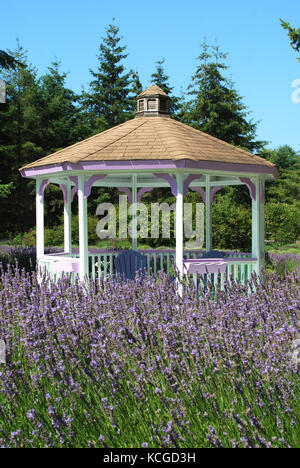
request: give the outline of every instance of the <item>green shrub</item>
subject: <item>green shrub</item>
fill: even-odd
[[[251,208],[235,204],[229,197],[224,196],[223,198],[219,197],[212,206],[212,240],[214,248],[234,250],[251,251],[252,224],[251,219]]]
[[[45,228],[44,230],[45,246],[62,246],[64,243],[64,232],[63,219],[60,225],[49,228]],[[36,228],[33,228],[26,233],[18,236],[18,243],[14,245],[35,246],[36,242]],[[88,229],[89,243],[92,244],[97,243],[99,240],[96,233],[96,228],[98,220],[97,218],[90,216],[88,218]],[[72,217],[72,245],[78,245],[79,243],[78,215]],[[17,237],[14,238],[17,240]]]
[[[21,235],[21,240],[15,245],[22,245],[30,247],[31,246],[35,246],[36,242],[36,230],[34,227],[32,230],[31,228],[28,232]]]
[[[266,238],[274,241],[280,245],[283,245],[295,242],[300,237],[300,209],[298,206],[284,203],[267,203],[265,207]]]

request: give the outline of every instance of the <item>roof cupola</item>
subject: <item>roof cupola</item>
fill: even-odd
[[[159,86],[155,85],[151,85],[137,97],[137,108],[136,117],[155,116],[163,116],[170,117],[170,112],[169,108],[170,106],[170,98]]]

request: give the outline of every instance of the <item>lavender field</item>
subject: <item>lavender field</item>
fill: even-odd
[[[38,285],[36,275],[10,269],[0,274],[0,336],[7,345],[7,363],[0,365],[0,447],[188,447],[300,447],[300,383],[295,345],[299,330],[300,310],[300,278],[297,272],[284,275],[268,274],[260,285],[253,279],[251,293],[238,284],[224,292],[216,293],[213,298],[184,287],[183,299],[176,295],[174,284],[163,274],[158,279],[148,278],[137,284],[130,282],[119,284],[112,280],[96,287],[92,282],[87,288],[79,284],[71,285],[65,277],[56,284],[46,279]]]

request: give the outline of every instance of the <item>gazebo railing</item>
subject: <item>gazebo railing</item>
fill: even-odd
[[[226,273],[216,274],[207,273],[206,279],[215,285],[221,281],[221,290],[226,281],[235,280],[235,281],[246,282],[255,270],[257,259],[251,257],[250,253],[224,251],[223,253],[227,263]],[[115,273],[114,259],[120,254],[121,250],[96,249],[92,249],[89,253],[89,275],[95,280],[106,279],[109,275],[113,276]],[[174,270],[175,260],[175,250],[168,249],[162,250],[143,249],[138,251],[147,256],[147,274],[152,275],[156,277],[161,271],[171,276],[175,274]],[[44,256],[38,260],[39,267],[52,271],[51,263],[59,261],[71,261],[71,258],[78,258],[78,254],[75,250],[71,255],[63,252],[54,254],[49,254]],[[184,259],[194,259],[201,258],[205,251],[203,250],[184,250]],[[201,282],[201,275],[192,274],[195,284]],[[59,272],[52,272],[51,276],[55,275],[59,277]],[[76,273],[72,273],[72,278],[76,278]]]
[[[147,260],[147,274],[155,276],[161,271],[162,271],[169,275],[175,274],[174,273],[173,267],[175,263],[175,250],[165,249],[167,250],[160,250],[142,249],[138,251],[146,256]],[[115,273],[114,264],[114,259],[119,255],[120,251],[104,249],[95,253],[91,252],[89,254],[89,270],[91,277],[95,279],[100,278],[105,279],[108,275],[112,275]],[[244,273],[242,265],[239,260],[248,258],[252,255],[250,253],[230,252],[224,252],[224,258],[231,260],[228,268],[233,276],[236,277]],[[186,259],[201,258],[205,251],[203,250],[184,250],[184,257]],[[250,258],[248,263],[252,265],[257,260],[251,262]]]

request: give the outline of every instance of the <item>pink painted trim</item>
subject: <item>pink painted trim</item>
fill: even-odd
[[[212,204],[214,199],[215,193],[223,188],[221,187],[223,186],[216,186],[212,187],[212,188],[210,192],[210,204]]]
[[[61,189],[63,193],[64,205],[66,205],[68,200],[66,199],[68,198],[67,195],[67,189],[66,185],[62,184],[59,184],[59,186]]]
[[[43,199],[44,199],[44,195],[45,189],[49,184],[50,183],[50,179],[44,179],[41,183],[39,188],[38,193],[42,198]]]
[[[123,192],[127,195],[129,204],[132,204],[132,191],[127,187],[118,187],[118,190]]]
[[[187,262],[193,263],[193,262],[197,263],[202,262],[204,263],[212,260],[230,262],[242,262],[247,263],[253,261],[257,261],[257,258],[253,257],[245,258],[231,258],[227,257],[219,258],[201,258],[201,257],[198,259],[186,259],[182,260],[186,263]]]
[[[84,197],[85,199],[89,197],[93,184],[98,180],[100,180],[104,179],[107,175],[108,174],[102,174],[100,175],[92,175],[85,184],[84,187]]]
[[[153,175],[158,178],[161,179],[165,180],[170,186],[172,194],[176,197],[178,192],[177,191],[177,183],[175,179],[169,174],[165,173],[154,173]]]
[[[145,187],[143,188],[142,188],[138,191],[137,196],[137,201],[138,203],[141,202],[141,199],[144,194],[153,190],[153,187],[148,187],[150,188]]]
[[[77,170],[97,170],[101,171],[116,170],[156,170],[163,169],[168,170],[181,168],[186,169],[211,170],[235,172],[241,172],[259,174],[272,174],[276,179],[278,172],[276,166],[271,167],[253,164],[246,164],[205,161],[195,161],[184,159],[178,161],[170,160],[139,160],[117,161],[87,161],[76,164],[67,162],[62,164],[55,164],[35,167],[21,170],[22,177],[34,177],[38,175],[47,174]]]
[[[205,190],[201,187],[190,187],[191,190],[196,192],[200,193],[200,194],[202,198],[203,203],[206,204],[206,194]]]
[[[252,181],[248,178],[239,178],[239,180],[247,186],[249,190],[251,198],[254,202],[256,199],[256,190],[255,186]]]
[[[79,273],[80,264],[79,263],[79,259],[73,258],[64,258],[66,259],[56,260],[52,261],[50,267],[52,271],[70,272]]]
[[[192,261],[188,260],[184,260],[183,263],[185,272],[189,274],[198,273],[198,274],[213,273],[225,273],[227,265],[226,260],[218,258],[212,259],[200,259]]]
[[[185,196],[189,188],[190,183],[194,180],[199,179],[202,177],[202,174],[189,174],[184,181],[183,190],[183,195]]]

